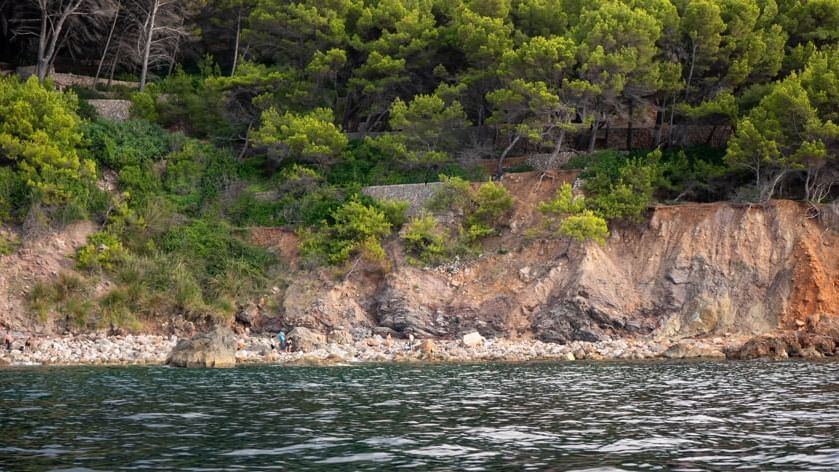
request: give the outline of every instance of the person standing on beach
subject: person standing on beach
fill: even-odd
[[[280,330],[277,336],[278,341],[279,345],[279,351],[281,352],[285,352],[286,350],[287,344],[286,335],[284,331]]]

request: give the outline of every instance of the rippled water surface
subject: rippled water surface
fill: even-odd
[[[318,368],[248,367],[225,370],[181,370],[158,367],[0,369],[0,470],[90,469],[295,470],[451,469],[590,470],[728,470],[741,467],[756,470],[839,470],[839,363],[744,363],[699,363],[471,365],[441,366],[375,366]]]

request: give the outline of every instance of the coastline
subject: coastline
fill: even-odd
[[[725,358],[724,352],[732,346],[742,345],[743,339],[718,337],[707,339],[675,340],[659,339],[622,339],[598,342],[577,341],[566,344],[545,343],[537,340],[496,338],[487,339],[469,347],[461,340],[416,340],[411,347],[407,340],[398,339],[389,341],[377,336],[345,344],[330,343],[305,352],[278,352],[274,347],[274,338],[268,335],[238,335],[236,357],[237,365],[249,364],[310,365],[318,366],[375,363],[390,363],[435,362],[439,363],[504,362],[602,360],[640,360],[702,358]],[[72,335],[32,338],[28,347],[24,338],[16,338],[12,350],[0,349],[0,367],[34,366],[115,365],[163,365],[179,338],[174,336],[140,335],[108,336],[97,334]]]

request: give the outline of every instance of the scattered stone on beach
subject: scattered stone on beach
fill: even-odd
[[[209,332],[197,335],[189,339],[181,340],[173,349],[165,363],[178,367],[218,367],[233,367],[236,363],[236,354],[237,340],[234,334],[230,329],[223,327],[218,327]]]
[[[475,331],[467,334],[462,337],[463,344],[467,347],[473,348],[484,345],[485,340],[481,334]]]
[[[338,329],[334,330],[327,336],[327,340],[329,343],[333,343],[341,345],[351,345],[354,341],[352,334],[348,331],[344,329]]]
[[[424,354],[433,354],[435,350],[436,346],[433,340],[429,338],[426,338],[421,341],[419,349]]]

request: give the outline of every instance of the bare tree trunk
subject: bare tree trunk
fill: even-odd
[[[522,136],[520,134],[516,134],[515,138],[511,142],[505,149],[500,156],[498,161],[497,172],[499,176],[503,173],[503,163],[508,154],[514,147],[518,142]]]
[[[172,72],[173,72],[176,61],[176,57],[178,53],[181,39],[181,35],[177,35],[175,42],[175,45],[170,60],[169,68],[168,69],[167,76],[171,76]],[[182,29],[185,21],[184,17],[181,20],[181,29]]]
[[[149,59],[155,27],[156,17],[159,6],[159,0],[154,0],[147,21],[146,35],[144,47],[140,80],[139,89],[142,93],[144,91],[147,79]]]
[[[98,65],[93,85],[95,89],[98,85],[99,80],[103,66],[105,60],[113,37],[114,31],[118,21],[121,7],[121,3],[117,1],[117,8],[114,17],[106,42],[103,52]]]
[[[696,54],[698,45],[694,41],[692,49],[691,58],[691,63],[685,89],[685,101],[687,102],[689,95],[690,88],[693,74],[694,70]]]
[[[592,124],[591,128],[591,132],[588,151],[589,153],[593,153],[595,149],[598,129],[599,127],[599,121],[595,118]]]
[[[234,54],[231,72],[231,76],[235,75],[238,63],[241,28],[242,9],[241,5],[238,10],[237,19],[237,25],[236,30],[234,50]]]
[[[663,103],[660,113],[660,117],[657,121],[657,125],[655,139],[655,146],[653,147],[658,147],[661,143],[662,134],[667,108],[667,99],[665,96]]]
[[[628,125],[626,141],[626,146],[628,151],[632,151],[633,137],[633,123],[634,101],[630,99],[629,103],[629,107],[628,114],[629,112],[628,121]]]
[[[55,20],[50,19],[48,0],[38,0],[38,5],[41,10],[41,28],[39,41],[38,56],[36,70],[39,81],[43,83],[47,76],[55,59],[57,51],[57,47],[60,42],[66,20],[72,15],[77,13],[84,0],[73,0],[63,9],[58,12],[58,18]]]
[[[110,88],[112,84],[114,78],[116,66],[117,66],[121,57],[122,49],[122,43],[120,43],[116,52],[114,60],[112,61],[108,80],[107,87]]]
[[[676,99],[674,94],[673,100],[671,102],[671,111],[668,130],[668,147],[671,147],[673,144],[673,131],[674,123],[675,107],[675,103]]]
[[[41,4],[41,26],[39,39],[37,63],[36,64],[36,72],[39,80],[42,84],[46,77],[47,73],[45,64],[43,62],[45,57],[47,37],[48,19],[48,13],[46,4],[42,2],[38,2]]]

